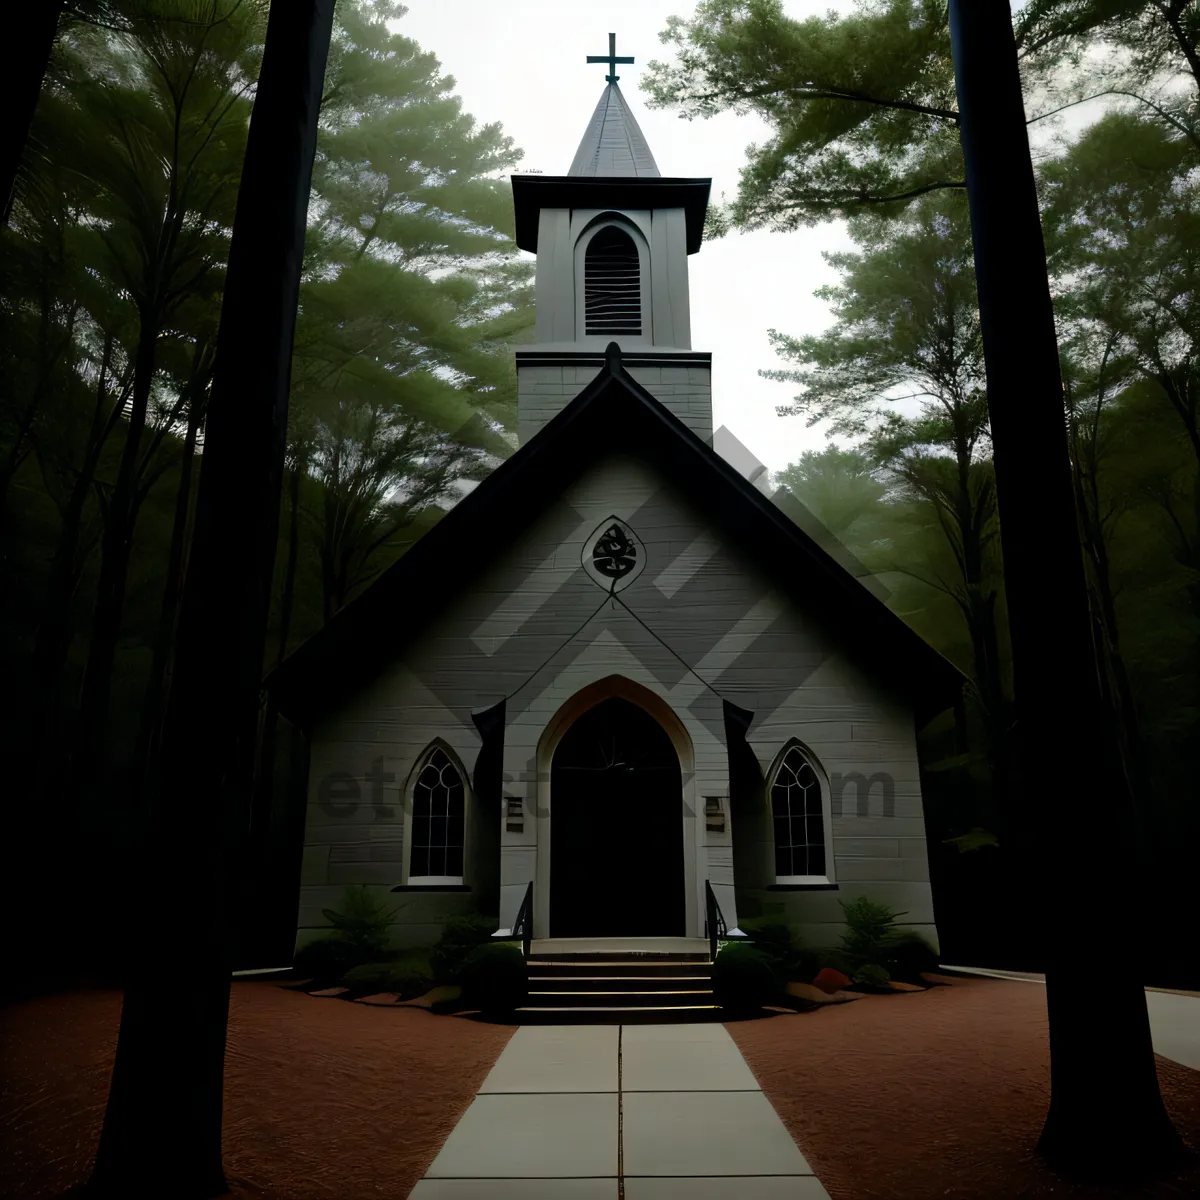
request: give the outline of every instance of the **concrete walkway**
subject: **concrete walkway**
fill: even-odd
[[[410,1200],[826,1200],[828,1196],[758,1085],[731,1036],[720,1024],[606,1026],[522,1026],[517,1030]]]

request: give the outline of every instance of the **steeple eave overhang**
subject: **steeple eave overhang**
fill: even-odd
[[[577,175],[553,176],[535,174],[515,174],[511,176],[516,223],[516,242],[520,249],[536,253],[540,210],[544,208],[611,208],[621,210],[669,208],[683,208],[685,213],[687,254],[696,253],[700,248],[711,187],[710,178],[585,176]]]

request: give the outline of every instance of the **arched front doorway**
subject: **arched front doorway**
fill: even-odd
[[[664,728],[642,708],[616,696],[600,702],[577,719],[556,746],[551,769],[550,937],[636,936],[682,936],[685,932],[685,905],[681,770],[678,756]]]

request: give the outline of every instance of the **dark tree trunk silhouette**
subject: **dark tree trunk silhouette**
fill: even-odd
[[[8,98],[5,120],[0,123],[0,226],[7,224],[11,209],[16,178],[27,141],[64,7],[63,0],[35,0],[22,8],[25,36],[17,46],[10,46],[5,58],[5,68]]]
[[[139,334],[135,352],[132,396],[116,478],[105,509],[100,565],[87,658],[81,690],[70,794],[76,807],[85,804],[87,795],[102,786],[102,765],[106,760],[107,722],[117,648],[120,636],[130,560],[139,504],[139,469],[156,362],[157,316],[144,306],[139,313]]]
[[[165,700],[169,690],[169,675],[177,628],[177,618],[183,587],[192,496],[196,446],[203,419],[207,351],[198,351],[196,366],[201,378],[194,378],[188,409],[188,424],[182,451],[163,596],[153,658],[145,694],[134,759],[142,799],[151,794],[155,785],[155,768]]]
[[[214,1197],[226,1191],[221,1152],[223,1066],[229,1002],[231,926],[235,925],[239,854],[248,819],[260,687],[272,586],[286,441],[290,367],[319,109],[335,0],[294,0],[272,5],[232,237],[188,571],[181,601],[174,673],[164,728],[148,865],[160,904],[126,989],[112,1082],[90,1190],[94,1195]],[[153,953],[179,943],[186,940],[187,956]]]
[[[1095,1004],[1095,971],[1110,946],[1136,944],[1133,905],[1145,867],[1133,861],[1121,873],[1132,884],[1100,923],[1077,920],[1081,899],[1104,893],[1111,881],[1111,849],[1135,819],[1119,753],[1110,736],[1100,686],[1072,482],[1053,312],[1009,6],[1006,0],[951,0],[949,11],[983,336],[1017,708],[1020,776],[1028,796],[1012,824],[1030,872],[1045,896],[1043,911],[1051,1065],[1051,1102],[1038,1147],[1048,1160],[1073,1173],[1144,1177],[1178,1160],[1183,1151],[1159,1092],[1142,978],[1132,969],[1111,976],[1103,1007]]]
[[[62,512],[62,525],[49,570],[49,583],[32,653],[32,676],[34,691],[31,701],[35,723],[34,760],[41,768],[48,765],[51,758],[49,740],[57,731],[58,719],[57,699],[70,642],[70,614],[89,547],[84,545],[84,514],[103,450],[121,412],[129,380],[127,376],[111,389],[112,338],[107,339],[96,389],[96,399],[80,465]],[[35,794],[43,795],[40,786]]]
[[[60,360],[71,346],[80,305],[78,300],[72,301],[65,321],[57,331],[53,313],[54,295],[54,278],[51,255],[43,244],[40,286],[37,362],[38,366],[36,381],[24,406],[20,409],[11,443],[0,464],[0,516],[4,513],[10,488],[21,466],[32,450],[31,434],[41,405],[53,385],[53,374]]]
[[[280,622],[276,666],[280,665],[286,656],[289,641],[294,601],[299,549],[299,509],[301,480],[306,468],[306,461],[302,455],[298,455],[289,476],[288,501],[288,532],[287,555],[280,599]]]

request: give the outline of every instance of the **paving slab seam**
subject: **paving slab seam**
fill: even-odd
[[[623,1079],[622,1075],[623,1059],[623,1038],[624,1026],[620,1025],[618,1029],[617,1048],[617,1103],[618,1107],[617,1120],[617,1200],[625,1200],[623,1160]]]

